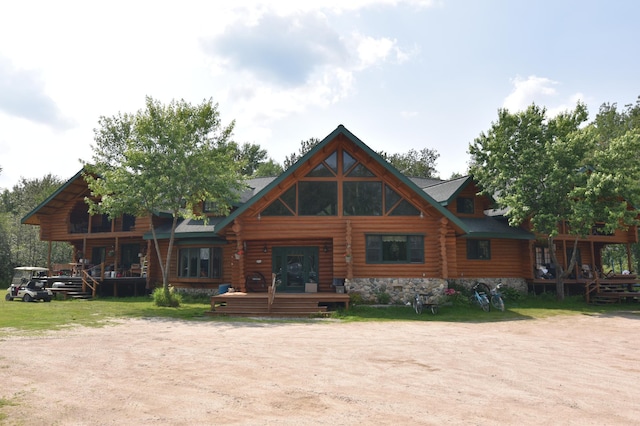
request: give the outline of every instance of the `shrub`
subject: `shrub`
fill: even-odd
[[[383,291],[380,291],[376,293],[376,299],[379,304],[389,304],[391,297],[387,292]]]
[[[153,301],[156,306],[169,307],[179,307],[182,302],[182,295],[176,292],[174,286],[169,286],[169,292],[165,292],[164,288],[162,287],[155,288],[152,294]]]
[[[350,292],[349,294],[350,300],[350,304],[353,306],[360,305],[364,303],[363,297],[362,297],[361,293],[357,292]]]
[[[502,296],[505,301],[517,301],[522,300],[523,296],[519,291],[513,288],[507,287],[506,286],[500,288],[500,292]]]

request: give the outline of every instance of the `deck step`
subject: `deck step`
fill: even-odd
[[[329,293],[305,294],[282,294],[276,295],[274,302],[269,309],[267,293],[230,293],[211,297],[211,303],[212,309],[206,313],[213,316],[273,316],[296,317],[325,316],[329,315],[327,304],[332,303],[344,303],[348,308],[349,295],[342,294],[338,295]]]

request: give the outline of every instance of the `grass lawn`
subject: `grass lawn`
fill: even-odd
[[[186,298],[179,308],[156,307],[148,296],[131,298],[102,298],[94,300],[55,300],[49,303],[42,302],[0,301],[0,337],[17,332],[35,332],[49,330],[55,330],[78,325],[93,327],[108,325],[110,320],[121,318],[169,318],[192,321],[258,321],[253,319],[209,317],[204,313],[211,309],[208,298],[192,299]],[[417,315],[410,306],[382,306],[354,305],[347,311],[339,310],[333,313],[333,318],[345,321],[436,321],[459,322],[485,322],[541,318],[556,315],[569,315],[587,313],[593,314],[622,311],[640,315],[640,304],[636,303],[598,306],[585,304],[581,297],[571,297],[560,303],[551,296],[536,297],[528,296],[515,301],[506,300],[506,311],[483,312],[479,307],[470,305],[464,301],[441,306],[437,314],[433,315],[426,309],[421,315]]]

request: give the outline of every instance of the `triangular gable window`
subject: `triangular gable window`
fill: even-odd
[[[344,149],[338,149],[330,154],[320,163],[260,213],[264,216],[336,216],[340,214],[344,216],[420,216],[420,210],[389,186],[357,159]],[[341,190],[337,191],[340,184]]]
[[[420,216],[420,211],[414,206],[406,200],[403,199],[398,205],[398,206],[393,209],[389,215],[392,216]]]
[[[307,174],[307,177],[334,177],[337,173],[337,155],[335,151],[326,158],[326,159]]]
[[[349,172],[347,176],[350,177],[375,177],[375,174],[373,173],[363,165],[359,163]]]
[[[294,185],[283,193],[280,198],[271,203],[264,211],[263,209],[262,215],[267,216],[291,216],[295,215],[296,210],[296,185]]]

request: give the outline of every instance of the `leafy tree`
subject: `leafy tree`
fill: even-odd
[[[72,247],[67,243],[54,241],[51,245],[51,257],[49,257],[49,244],[40,240],[39,235],[39,228],[29,225],[23,225],[20,220],[49,196],[62,184],[61,180],[50,174],[41,179],[34,179],[28,180],[23,178],[10,190],[4,190],[0,197],[0,264],[3,270],[8,269],[5,275],[10,276],[12,267],[21,265],[44,266],[48,264],[49,259],[54,263],[66,263],[72,260]],[[0,281],[4,278],[0,276]]]
[[[301,145],[297,153],[293,153],[289,156],[285,157],[283,169],[286,170],[298,161],[302,157],[317,145],[321,140],[317,138],[309,138],[311,139],[301,141]]]
[[[437,177],[437,172],[435,166],[440,154],[433,150],[427,148],[423,148],[418,151],[411,149],[406,153],[387,154],[384,150],[380,154],[383,158],[406,176],[428,178],[433,178]]]
[[[155,227],[152,223],[150,228],[161,269],[166,300],[171,300],[168,279],[176,226],[180,218],[198,218],[195,207],[204,200],[216,203],[221,214],[226,214],[244,186],[241,174],[244,164],[237,160],[238,150],[236,144],[231,140],[234,122],[225,127],[221,125],[217,104],[208,99],[195,106],[181,100],[164,105],[150,97],[146,97],[146,107],[133,114],[125,113],[99,119],[99,128],[95,130],[95,143],[92,147],[92,164],[86,164],[85,177],[95,199],[87,199],[91,212],[106,214],[113,218],[125,213],[137,216],[152,215],[162,212],[169,213],[173,217],[168,247],[163,264]]]
[[[252,177],[269,177],[278,176],[284,172],[283,167],[272,159],[263,162],[258,165],[257,169],[253,173]]]
[[[640,147],[640,138],[626,134],[603,144],[594,125],[582,127],[588,116],[586,107],[579,102],[574,110],[548,118],[545,109],[534,105],[521,112],[511,114],[507,109],[498,110],[498,121],[493,123],[489,131],[476,138],[469,148],[472,159],[471,171],[485,192],[494,196],[500,207],[507,208],[510,225],[518,226],[530,220],[533,231],[548,235],[551,256],[556,268],[556,286],[558,298],[564,299],[563,281],[574,267],[578,238],[589,233],[594,222],[604,222],[607,230],[611,231],[634,223],[637,212],[629,209],[629,203],[634,206],[637,196],[637,183],[640,176],[635,161],[630,160],[628,153],[637,152]],[[558,224],[565,220],[569,234],[575,235],[573,255],[566,270],[562,269],[555,252],[554,238],[558,233]]]

